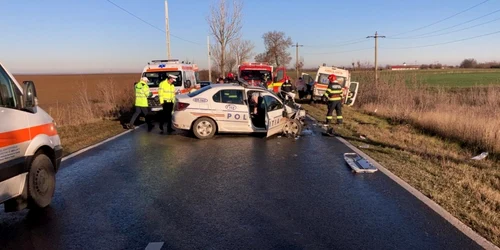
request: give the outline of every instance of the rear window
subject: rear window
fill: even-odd
[[[193,97],[198,95],[204,92],[209,89],[211,89],[211,86],[209,85],[206,86],[201,88],[191,93],[186,94],[190,97]]]
[[[329,84],[329,82],[328,78],[329,74],[320,73],[318,79],[318,83],[323,84]],[[337,80],[342,87],[346,86],[345,85],[345,79],[347,78],[340,76],[336,75],[337,79]]]

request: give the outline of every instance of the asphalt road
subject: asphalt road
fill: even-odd
[[[143,127],[133,132],[63,162],[63,167],[57,175],[57,191],[51,206],[42,212],[24,211],[13,213],[0,212],[0,249],[144,249],[152,242],[163,242],[163,249],[481,249],[478,245],[382,173],[366,174],[353,174],[344,162],[342,154],[351,150],[334,138],[322,136],[318,131],[295,140],[288,138],[223,135],[210,140],[198,140],[181,133],[170,135],[159,135],[157,129],[148,134]]]

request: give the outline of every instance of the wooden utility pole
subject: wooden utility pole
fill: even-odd
[[[167,51],[167,55],[168,59],[171,59],[170,42],[169,22],[168,11],[168,5],[167,0],[165,0],[165,12],[166,30],[166,35]]]
[[[299,63],[298,59],[299,60],[298,56],[299,58],[298,53],[299,55],[298,51],[298,47],[300,47],[298,46],[303,47],[303,45],[299,45],[297,41],[296,45],[291,45],[295,47],[296,47],[296,81],[298,80],[299,76],[298,67],[299,69],[298,64],[299,66],[298,61]]]
[[[385,38],[385,36],[379,36],[377,32],[376,31],[374,36],[367,36],[367,38],[374,38],[375,40],[375,83],[379,82],[378,81],[378,38]]]
[[[210,36],[207,36],[207,41],[208,57],[208,65],[209,75],[209,79],[208,81],[212,82],[211,69],[211,61],[210,44]]]

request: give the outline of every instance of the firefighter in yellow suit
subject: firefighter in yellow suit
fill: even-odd
[[[340,125],[343,123],[342,110],[342,101],[343,95],[342,86],[338,82],[335,75],[332,74],[328,76],[329,81],[329,85],[327,89],[324,94],[327,99],[327,108],[328,108],[325,125],[328,127],[327,134],[331,136],[334,134],[333,129],[331,125],[333,118],[332,114],[334,109],[336,112],[336,116],[337,124]]]
[[[175,100],[175,87],[173,83],[177,80],[177,76],[169,74],[166,80],[162,81],[159,85],[158,93],[159,99],[163,109],[161,115],[160,124],[159,126],[162,134],[164,131],[163,127],[166,121],[167,124],[167,132],[173,132],[174,130],[172,127],[172,116]]]
[[[141,113],[144,114],[148,127],[148,131],[151,131],[153,127],[151,120],[148,115],[149,112],[148,107],[148,97],[152,97],[152,92],[151,92],[147,83],[150,80],[146,77],[142,77],[140,81],[135,84],[135,112],[132,117],[130,121],[127,125],[127,128],[131,129],[135,129],[134,123],[137,118]]]

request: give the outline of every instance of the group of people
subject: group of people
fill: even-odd
[[[160,122],[159,126],[162,134],[164,132],[164,124],[167,123],[167,132],[171,133],[175,130],[172,127],[172,115],[175,102],[175,96],[176,92],[174,84],[178,76],[168,74],[166,79],[161,79],[158,89],[158,95],[160,103],[162,106],[162,110],[160,113]],[[135,112],[130,121],[126,126],[130,129],[134,129],[134,123],[138,116],[142,113],[145,117],[149,132],[155,127],[152,123],[148,108],[148,98],[153,95],[148,86],[149,79],[146,77],[142,77],[140,81],[135,84]]]
[[[225,78],[221,76],[222,77],[217,78],[217,83],[226,83],[233,82],[237,79],[235,77],[232,73],[228,73],[227,77]]]
[[[328,76],[329,84],[324,94],[327,99],[327,111],[325,125],[327,127],[327,135],[334,136],[334,131],[332,126],[333,112],[335,109],[337,124],[340,125],[343,123],[342,110],[342,104],[343,94],[342,87],[337,80],[335,75],[332,74]],[[164,124],[167,123],[167,132],[173,132],[172,123],[172,115],[175,102],[175,97],[176,91],[173,83],[176,81],[176,76],[168,74],[166,79],[162,79],[159,85],[158,93],[159,101],[163,108],[160,115],[160,129],[162,134],[164,131]],[[143,76],[140,81],[135,84],[135,112],[126,127],[133,129],[135,120],[142,113],[146,118],[146,122],[148,127],[148,131],[152,130],[154,126],[148,114],[148,98],[153,95],[148,86],[149,79]],[[281,90],[285,92],[291,92],[298,88],[299,92],[299,98],[302,99],[300,92],[310,91],[310,88],[307,88],[307,84],[303,84],[302,78],[300,78],[295,86],[292,85],[289,77],[285,77],[285,82],[281,85]],[[258,109],[259,107],[258,94],[252,95],[250,109],[253,116],[263,114]],[[227,79],[219,79],[222,83],[234,80],[234,76],[229,72]]]
[[[327,111],[325,125],[327,128],[327,135],[332,136],[334,135],[334,130],[332,126],[333,112],[335,109],[336,115],[337,125],[341,125],[343,123],[342,110],[342,105],[343,93],[341,84],[338,81],[335,75],[332,74],[328,76],[329,84],[324,94],[324,95],[327,100]],[[285,92],[291,92],[298,89],[299,95],[299,99],[305,98],[308,94],[312,94],[312,87],[310,84],[306,84],[301,77],[298,80],[294,87],[287,76],[284,83],[281,86],[281,90]]]
[[[282,84],[281,89],[282,91],[289,92],[297,91],[299,96],[299,99],[305,99],[309,94],[312,95],[312,84],[306,84],[302,78],[303,77],[299,77],[295,85],[292,84],[289,77],[287,75],[285,78],[285,82]]]

